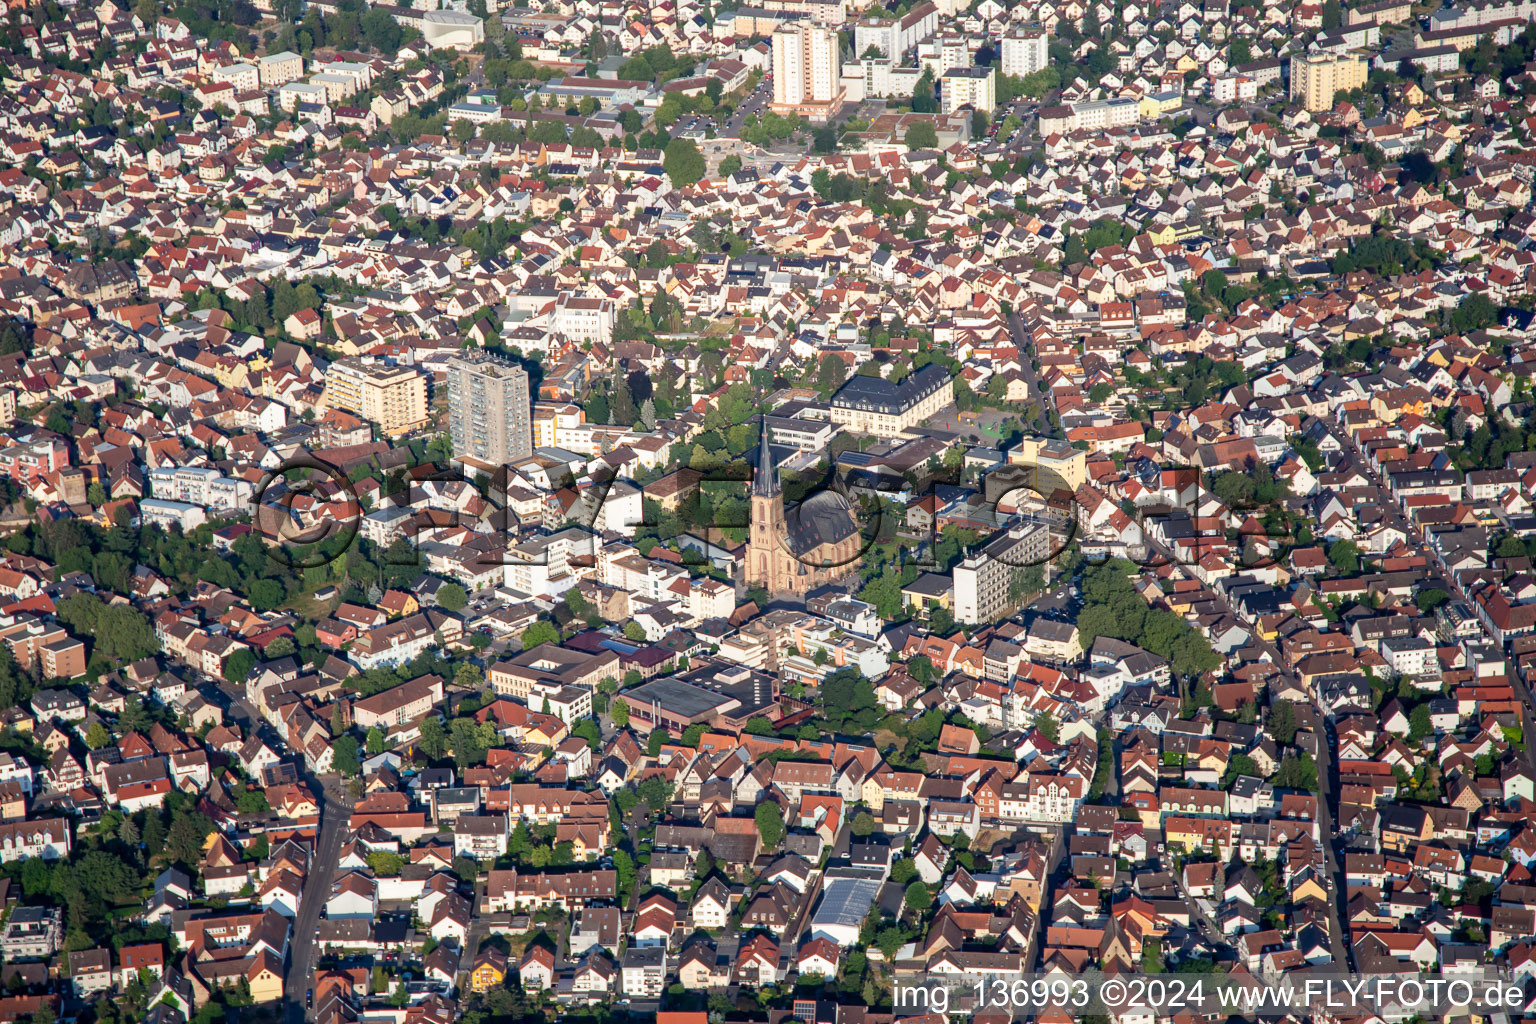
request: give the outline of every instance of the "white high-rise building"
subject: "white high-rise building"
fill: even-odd
[[[829,27],[801,21],[783,25],[772,34],[772,46],[774,78],[773,111],[782,114],[796,113],[814,121],[826,121],[837,113],[843,101],[838,33]]]
[[[1042,565],[1050,555],[1051,538],[1049,528],[1042,523],[1028,522],[1015,526],[991,540],[985,547],[966,556],[951,572],[955,606],[954,613],[955,621],[978,624],[992,622],[1010,604],[1010,583],[1015,573],[1033,565]]]
[[[1022,77],[1044,69],[1049,62],[1049,37],[1045,29],[1019,29],[1001,39],[1000,68],[1001,74],[1009,76]]]
[[[950,69],[940,80],[943,113],[951,114],[964,107],[970,107],[978,111],[989,114],[995,106],[995,92],[996,70],[991,67],[966,67]]]

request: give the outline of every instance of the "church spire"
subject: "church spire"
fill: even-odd
[[[764,414],[761,418],[761,431],[757,465],[752,487],[752,496],[773,497],[779,493],[779,480],[770,450],[770,431]]]

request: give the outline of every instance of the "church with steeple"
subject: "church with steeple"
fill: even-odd
[[[852,570],[863,547],[860,531],[845,498],[831,491],[819,491],[786,511],[780,479],[771,453],[769,428],[764,417],[756,467],[750,493],[750,523],[745,578],[748,586],[761,586],[770,593],[802,595]]]

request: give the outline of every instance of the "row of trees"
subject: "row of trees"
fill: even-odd
[[[1192,679],[1220,667],[1222,662],[1207,640],[1182,618],[1170,611],[1151,608],[1135,590],[1128,575],[1136,568],[1124,559],[1112,559],[1086,570],[1082,584],[1084,605],[1077,622],[1081,644],[1086,650],[1098,636],[1108,636],[1132,643],[1168,660],[1172,672],[1181,677]]]

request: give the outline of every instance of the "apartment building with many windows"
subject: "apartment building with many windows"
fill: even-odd
[[[953,570],[953,582],[956,620],[968,623],[992,622],[1010,603],[1009,591],[1013,576],[1029,566],[1045,563],[1051,551],[1050,527],[1042,523],[1027,522],[1013,527],[979,550],[966,556]]]
[[[455,457],[467,460],[490,471],[529,456],[533,450],[529,377],[526,369],[514,363],[485,353],[456,357],[448,363],[449,423]]]
[[[399,365],[370,356],[346,357],[331,364],[326,373],[324,403],[327,408],[336,408],[351,412],[373,423],[383,435],[397,437],[425,426],[428,421],[427,377],[414,367]]]

